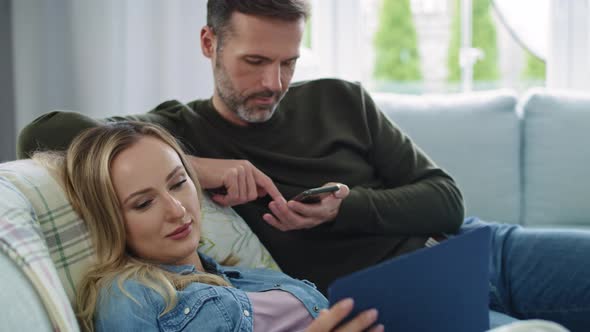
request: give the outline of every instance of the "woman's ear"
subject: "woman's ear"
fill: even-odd
[[[200,37],[200,41],[202,52],[204,56],[211,59],[215,53],[216,46],[217,42],[217,38],[212,28],[208,26],[204,26],[201,30]]]

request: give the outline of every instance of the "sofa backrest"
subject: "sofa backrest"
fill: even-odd
[[[523,224],[529,226],[570,226],[574,227],[590,225],[590,179],[588,170],[590,169],[590,94],[540,89],[529,90],[529,92],[519,105],[519,111],[524,118],[523,134],[523,188],[524,192],[523,211]]]
[[[466,216],[477,216],[485,220],[513,223],[520,223],[521,190],[520,163],[520,120],[515,111],[517,99],[513,92],[505,90],[463,94],[417,96],[390,94],[377,94],[373,96],[380,109],[441,167],[453,176],[462,191],[466,209]]]

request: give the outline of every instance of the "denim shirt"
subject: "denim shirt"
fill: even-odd
[[[99,332],[104,331],[210,331],[253,331],[253,308],[245,292],[262,292],[270,290],[280,290],[288,292],[300,300],[315,319],[320,310],[328,307],[328,301],[315,287],[311,282],[292,278],[283,273],[270,270],[220,266],[211,258],[199,252],[202,262],[206,270],[218,274],[231,283],[233,287],[216,286],[194,282],[182,290],[176,292],[178,299],[177,305],[170,311],[160,316],[166,306],[163,297],[150,288],[132,279],[127,279],[122,286],[136,301],[132,300],[122,292],[115,281],[101,289],[94,318],[95,330]],[[177,266],[161,265],[166,270],[182,274],[199,273],[193,265],[181,265]]]

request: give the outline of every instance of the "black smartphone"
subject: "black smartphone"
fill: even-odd
[[[336,191],[341,188],[337,185],[331,186],[319,187],[306,190],[298,194],[291,199],[297,201],[304,203],[316,203],[320,201],[324,197],[328,194]]]
[[[227,195],[227,189],[224,187],[222,186],[220,187],[205,189],[209,194],[214,195],[218,195],[216,194],[223,195]]]

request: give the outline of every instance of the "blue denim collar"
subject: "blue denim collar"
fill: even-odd
[[[238,269],[231,267],[225,267],[220,265],[211,257],[200,252],[198,252],[200,258],[204,268],[207,272],[217,274],[224,274],[229,277],[236,278],[240,278],[241,274]],[[186,274],[199,273],[195,266],[191,264],[177,265],[160,264],[160,267],[170,272],[181,274]]]

